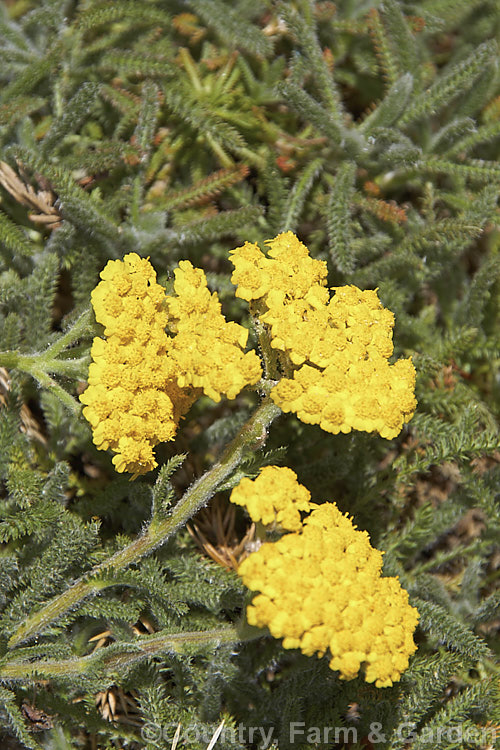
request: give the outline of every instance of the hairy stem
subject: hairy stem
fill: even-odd
[[[149,553],[162,544],[179,528],[187,522],[214,494],[219,486],[238,466],[248,451],[262,444],[265,440],[269,424],[280,414],[280,409],[267,398],[256,411],[225,450],[219,461],[190,487],[166,518],[153,518],[147,530],[131,543],[101,563],[67,589],[25,620],[11,637],[9,643],[10,648],[40,633],[53,622],[77,605],[84,599],[111,585],[99,579],[99,575],[107,570],[117,571],[127,567]]]
[[[47,349],[46,353],[52,360],[65,349],[88,332],[90,326],[93,320],[93,315],[90,310],[88,307],[75,322],[73,326],[64,333],[51,345]]]
[[[131,642],[113,644],[105,649],[99,649],[86,656],[60,660],[12,661],[3,664],[0,671],[2,679],[26,681],[34,677],[48,679],[52,678],[81,676],[99,669],[109,673],[131,665],[136,662],[160,653],[182,653],[185,646],[198,645],[215,642],[215,644],[236,642],[242,639],[235,627],[225,627],[212,630],[162,634],[157,634],[140,638]]]

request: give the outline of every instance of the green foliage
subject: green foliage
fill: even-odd
[[[273,50],[270,40],[264,36],[258,26],[254,26],[250,22],[260,9],[261,13],[263,9],[257,2],[255,10],[248,7],[246,3],[239,3],[239,8],[234,8],[220,0],[190,0],[189,5],[196,14],[227,44],[232,48],[240,48],[255,56],[270,56]]]
[[[296,226],[309,192],[315,179],[321,171],[322,163],[320,159],[313,161],[305,167],[301,175],[299,176],[292,189],[285,204],[285,212],[280,229],[280,231],[291,231],[296,229]]]
[[[26,728],[24,719],[16,702],[16,698],[15,693],[4,688],[0,688],[0,709],[2,714],[3,726],[22,743],[21,747],[34,748],[40,747]]]
[[[6,168],[0,167],[0,745],[36,748],[169,748],[178,723],[198,733],[192,743],[180,737],[178,747],[206,748],[222,717],[235,736],[221,734],[215,747],[254,750],[247,728],[273,729],[271,748],[317,748],[313,740],[290,741],[289,723],[357,730],[357,747],[366,747],[373,722],[380,722],[386,740],[373,746],[400,750],[407,735],[410,749],[462,747],[446,730],[459,726],[472,733],[500,720],[498,685],[498,482],[500,232],[498,226],[500,103],[497,42],[500,26],[497,0],[340,1],[335,4],[303,0],[188,0],[0,2],[0,143]],[[106,262],[133,251],[150,258],[162,283],[169,285],[181,258],[205,269],[229,319],[253,326],[247,307],[234,297],[227,252],[246,240],[260,243],[290,228],[329,269],[329,284],[377,288],[383,304],[395,313],[395,357],[412,355],[417,371],[418,411],[400,436],[391,442],[361,433],[332,436],[289,415],[256,427],[252,439],[238,454],[233,442],[247,433],[260,393],[217,404],[201,398],[184,420],[175,443],[158,448],[159,469],[132,482],[115,472],[108,453],[96,450],[76,400],[87,376],[91,337],[102,334],[88,314],[90,295]],[[227,493],[239,480],[271,462],[291,466],[317,502],[335,501],[384,553],[384,574],[397,575],[419,611],[418,650],[399,684],[379,690],[359,679],[344,683],[328,667],[327,658],[307,657],[241,622],[248,595],[236,574],[208,557],[234,550],[250,527],[242,511],[225,516]],[[139,720],[109,722],[96,708],[96,695],[114,689],[130,698]],[[184,529],[183,509],[197,492],[206,510]],[[168,739],[143,741],[141,725],[173,728]],[[51,718],[42,728],[25,709],[31,705]]]
[[[33,251],[28,242],[22,230],[3,213],[0,212],[0,236],[2,244],[6,250],[14,255],[21,256],[25,255],[30,256]]]
[[[335,182],[329,195],[327,224],[329,247],[331,256],[336,268],[342,273],[347,275],[353,271],[355,261],[352,248],[351,237],[350,204],[354,191],[355,167],[353,163],[346,161],[341,166],[335,178]]]
[[[473,662],[489,655],[486,645],[453,617],[446,612],[438,605],[431,602],[415,598],[415,602],[420,614],[420,626],[451,648],[460,652],[469,660]]]
[[[465,60],[451,66],[449,70],[444,71],[428,90],[416,97],[415,101],[408,107],[402,119],[403,124],[410,124],[427,116],[432,115],[449,104],[459,94],[471,88],[482,73],[485,66],[497,58],[497,47],[493,42],[489,41],[481,45]]]

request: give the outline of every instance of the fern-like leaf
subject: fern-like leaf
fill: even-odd
[[[28,240],[17,224],[14,224],[6,214],[0,211],[0,242],[6,249],[12,253],[16,253],[22,256],[31,256],[34,251]]]
[[[186,188],[176,191],[169,191],[162,195],[157,195],[151,191],[147,199],[154,205],[159,206],[165,210],[170,210],[176,208],[184,208],[202,204],[211,201],[225,189],[242,180],[247,176],[249,171],[247,166],[243,164],[239,164],[234,167],[220,170]]]
[[[463,95],[464,90],[471,88],[475,81],[481,74],[485,66],[489,64],[491,57],[497,55],[497,46],[495,42],[489,41],[479,46],[467,59],[455,65],[448,71],[439,77],[429,89],[415,98],[408,107],[401,120],[402,123],[407,125],[425,117],[434,114],[440,109],[448,105],[450,101],[459,95]]]
[[[44,138],[41,144],[41,149],[44,154],[49,154],[55,147],[60,145],[67,134],[77,132],[80,126],[89,116],[99,93],[99,85],[92,82],[85,82],[72,98],[68,101],[60,118],[54,121]]]
[[[354,191],[354,184],[356,168],[353,162],[344,162],[340,167],[335,178],[334,185],[330,192],[327,210],[327,229],[330,254],[337,269],[344,274],[349,274],[353,271],[355,263],[351,242],[350,204]]]
[[[383,127],[389,127],[394,124],[397,123],[407,108],[413,89],[414,79],[410,73],[406,73],[395,81],[390,88],[384,98],[378,105],[363,121],[358,129],[366,134],[371,132],[374,128]]]
[[[316,178],[322,169],[323,159],[316,159],[306,166],[291,190],[285,205],[285,215],[282,221],[280,232],[294,231],[306,199]]]
[[[438,605],[413,596],[412,602],[416,606],[420,616],[419,625],[423,630],[447,645],[451,649],[460,653],[472,663],[481,659],[490,658],[491,654],[487,644],[453,616]]]

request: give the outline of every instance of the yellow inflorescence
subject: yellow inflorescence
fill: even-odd
[[[132,253],[125,256],[124,260],[110,261],[101,273],[102,280],[92,293],[92,301],[97,321],[102,323],[107,340],[95,337],[91,350],[92,362],[89,369],[88,387],[79,399],[86,405],[82,412],[93,428],[93,439],[98,448],[104,450],[111,448],[116,454],[112,462],[118,472],[128,471],[135,475],[147,472],[157,466],[152,449],[156,444],[173,438],[179,418],[190,406],[194,399],[194,395],[180,389],[177,384],[172,360],[168,355],[172,343],[165,332],[167,317],[164,309],[165,291],[156,281],[156,273],[149,262]]]
[[[153,449],[158,443],[173,439],[180,418],[203,391],[218,401],[222,393],[232,398],[246,385],[255,382],[262,376],[256,352],[243,353],[247,331],[234,323],[225,323],[216,294],[212,296],[207,288],[204,274],[185,260],[176,273],[176,297],[166,297],[165,291],[156,281],[156,274],[149,261],[131,252],[122,260],[110,261],[101,273],[102,280],[91,295],[97,321],[103,325],[106,340],[96,336],[91,349],[92,363],[89,369],[88,388],[79,398],[86,405],[82,412],[93,428],[93,439],[98,448],[105,450],[110,448],[116,453],[113,462],[118,472],[128,471],[136,476],[156,467]],[[165,332],[167,324],[176,335],[172,337]]]
[[[177,380],[179,386],[189,385],[203,389],[204,393],[218,402],[223,394],[232,400],[247,385],[253,385],[261,378],[262,372],[259,358],[254,351],[244,352],[248,335],[247,329],[233,322],[227,322],[221,312],[221,306],[216,292],[210,293],[207,287],[206,277],[202,270],[194,268],[189,261],[181,261],[175,272],[174,287],[177,297],[167,297],[166,307],[168,314],[170,330],[176,334],[173,340],[172,356],[176,362]]]
[[[149,261],[132,252],[122,260],[110,261],[100,275],[102,280],[91,295],[97,320],[104,325],[105,339],[94,339],[87,391],[82,395],[83,413],[93,427],[95,444],[102,449],[111,448],[117,455],[112,459],[118,472],[144,473],[155,467],[154,445],[173,438],[180,418],[202,392],[218,402],[223,395],[233,399],[246,385],[256,385],[262,374],[259,358],[254,351],[244,353],[248,332],[242,326],[225,320],[217,294],[209,291],[203,271],[182,260],[175,272],[174,296],[166,296]],[[318,424],[327,432],[376,431],[386,438],[394,438],[413,414],[416,403],[414,396],[415,371],[410,359],[387,363],[392,351],[393,314],[382,307],[375,291],[362,291],[353,286],[338,287],[332,299],[326,287],[326,263],[311,258],[307,249],[290,231],[268,241],[268,256],[250,242],[232,252],[237,295],[254,303],[258,315],[268,330],[271,346],[281,353],[281,363],[287,374],[271,389],[271,397],[284,412],[294,411],[303,422]]]
[[[232,276],[233,283],[237,285],[236,295],[248,301],[273,298],[303,299],[314,285],[326,285],[327,267],[325,262],[312,259],[306,246],[290,231],[279,235],[273,240],[269,240],[264,244],[269,245],[268,257],[262,253],[258,245],[247,242],[242,246],[230,252],[235,270]]]
[[[371,547],[367,533],[356,529],[349,518],[341,513],[334,503],[326,503],[319,506],[315,505],[299,531],[286,534],[276,543],[265,543],[240,564],[238,571],[247,587],[258,593],[247,609],[247,620],[253,626],[268,627],[273,637],[282,638],[284,648],[298,648],[306,655],[330,655],[330,667],[347,680],[355,678],[363,666],[366,680],[380,687],[391,686],[408,666],[409,657],[416,649],[413,639],[413,633],[418,621],[418,611],[409,605],[407,592],[401,587],[397,579],[381,577],[382,553]],[[249,508],[258,503],[246,486],[245,491]],[[254,492],[259,492],[258,484],[253,482]]]
[[[243,478],[237,487],[232,490],[230,501],[238,505],[245,506],[252,520],[267,525],[277,524],[284,530],[298,531],[301,527],[300,511],[308,511],[310,507],[310,494],[308,490],[297,482],[297,476],[291,469],[284,467],[266,466],[261,470],[257,479],[253,481],[248,478]]]
[[[383,308],[375,291],[362,291],[353,286],[337,287],[331,299],[326,288],[326,264],[310,258],[307,248],[289,231],[266,243],[270,246],[268,257],[254,244],[248,243],[232,252],[232,261],[235,267],[232,280],[238,287],[236,295],[248,300],[260,301],[260,319],[269,329],[272,347],[284,353],[293,369],[293,378],[283,377],[271,392],[272,399],[285,412],[294,411],[303,422],[320,425],[322,429],[335,434],[352,430],[376,431],[385,438],[395,437],[413,414],[416,404],[414,396],[415,372],[411,359],[401,360],[390,366],[388,358],[393,352],[392,337],[394,314]]]

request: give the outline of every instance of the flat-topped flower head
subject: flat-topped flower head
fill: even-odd
[[[164,332],[167,318],[163,308],[165,291],[156,281],[156,273],[148,260],[141,257],[135,253],[130,253],[121,260],[109,261],[100,275],[102,280],[90,295],[97,322],[104,326],[104,336],[115,334],[125,343],[132,335],[133,324],[143,324],[140,329],[144,328],[144,336],[150,337],[153,332]]]
[[[238,287],[235,295],[248,301],[263,299],[267,302],[269,296],[276,295],[289,299],[302,298],[314,284],[318,284],[323,287],[326,283],[327,270],[326,263],[310,258],[308,250],[290,230],[265,243],[269,248],[267,257],[256,244],[248,243],[231,251],[231,260],[235,269],[232,275],[232,282]]]
[[[415,370],[410,358],[391,364],[387,360],[393,354],[392,334],[394,314],[382,306],[376,291],[359,289],[353,285],[334,288],[331,298],[326,286],[326,264],[310,258],[307,248],[289,231],[266,243],[271,247],[267,256],[255,245],[246,244],[232,252],[232,261],[235,267],[231,280],[238,285],[236,294],[248,300],[259,300],[258,314],[269,333],[271,347],[281,352],[282,364],[293,375],[281,379],[271,392],[271,397],[283,411],[296,413],[303,422],[314,424],[331,433],[348,432],[353,429],[377,433],[388,439],[397,436],[405,423],[411,419],[416,406],[414,394]]]
[[[308,511],[310,507],[310,494],[308,490],[297,482],[297,476],[291,469],[284,467],[267,466],[262,468],[258,477],[254,480],[243,478],[233,490],[230,497],[232,503],[245,507],[253,521],[269,526],[275,524],[285,530],[298,530],[302,527],[300,511]]]
[[[339,672],[342,679],[354,679],[363,669],[366,681],[375,683],[377,687],[389,686],[400,679],[401,673],[408,667],[409,657],[416,649],[412,636],[418,621],[418,611],[408,604],[408,595],[396,578],[381,577],[382,553],[372,547],[367,532],[357,530],[349,518],[341,513],[334,503],[312,506],[312,510],[297,530],[286,534],[276,543],[266,542],[240,564],[238,571],[247,587],[257,593],[247,610],[247,620],[251,625],[268,628],[274,638],[282,638],[284,648],[298,648],[308,656],[329,654],[331,668]],[[250,510],[265,505],[267,497],[255,498],[261,488],[257,481],[244,485],[239,497]],[[284,506],[295,492],[283,482],[282,490]],[[276,483],[269,506],[279,506],[279,487]]]
[[[156,273],[148,260],[141,258],[135,253],[129,253],[123,260],[109,261],[101,273],[102,280],[92,293],[92,301],[97,321],[103,324],[106,341],[96,336],[91,349],[92,363],[89,368],[88,387],[79,399],[85,404],[83,414],[92,426],[94,442],[99,449],[105,450],[109,448],[115,452],[113,463],[118,472],[130,472],[135,476],[152,470],[156,465],[153,449],[157,444],[174,438],[179,419],[190,407],[198,394],[192,389],[181,389],[177,383],[174,359],[169,356],[172,344],[166,332],[165,290],[156,282]]]

